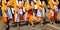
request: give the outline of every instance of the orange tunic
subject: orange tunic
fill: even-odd
[[[34,8],[34,4],[35,3],[31,2],[31,8],[28,12],[28,18],[29,22],[34,22],[33,12]]]
[[[2,0],[2,20],[3,22],[7,22],[6,12],[7,10],[6,11],[7,8],[5,2],[7,0]]]
[[[31,9],[28,13],[28,21],[30,22],[34,22],[33,11]]]
[[[28,1],[26,2],[25,3],[25,9],[28,13],[28,21],[30,22],[34,22],[33,13],[34,5],[32,1],[32,5],[31,7]]]

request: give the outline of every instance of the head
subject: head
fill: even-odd
[[[19,0],[17,1],[21,1],[23,0]]]

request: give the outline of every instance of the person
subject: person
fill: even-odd
[[[17,3],[18,9],[19,19],[22,20],[23,20],[23,4],[22,0],[19,0],[18,5]]]
[[[20,22],[19,24],[20,20],[19,18],[18,9],[17,4],[18,0],[15,0],[14,3],[14,21],[17,25],[17,28],[20,28]]]
[[[43,21],[45,18],[45,9],[46,5],[44,1],[38,0],[37,1],[37,5],[38,9],[37,14],[37,20],[40,21],[40,26],[43,26]]]
[[[30,8],[30,6],[28,0],[26,0],[24,4],[25,13],[24,16],[24,20],[27,21],[28,21],[28,12]]]
[[[33,0],[31,5],[30,6],[29,1],[30,0],[26,0],[24,7],[25,9],[26,14],[25,15],[25,20],[28,21],[28,28],[30,24],[31,21],[33,27],[34,26],[34,22],[33,15],[34,5]]]
[[[10,29],[9,28],[9,22],[7,14],[7,7],[6,0],[2,0],[2,20],[6,25],[6,30]]]
[[[13,5],[14,0],[12,1],[13,0],[9,0],[7,3],[7,8],[8,12],[7,10],[8,14],[8,18],[10,23],[10,28],[12,25],[13,21],[14,17],[13,19],[14,10]]]
[[[46,4],[44,0],[41,0],[42,5],[42,9],[43,21],[46,21]]]
[[[58,17],[58,9],[59,1],[58,0],[54,0],[53,2],[54,4],[54,9],[55,7],[54,11],[55,9],[54,16],[55,22],[57,21]],[[55,23],[55,24],[56,24],[57,23]]]
[[[34,19],[36,19],[37,13],[38,8],[37,7],[36,0],[34,0],[34,8],[35,6],[33,14]]]
[[[34,1],[32,0],[30,0],[30,3],[29,3],[31,7],[29,11],[28,12],[28,19],[30,23],[31,21],[33,28],[34,26],[34,19],[33,15],[34,7]]]
[[[57,21],[57,19],[58,13],[57,15],[58,9],[57,11],[58,7],[56,10],[56,6],[54,6],[59,4],[58,0],[56,0],[56,2],[53,1],[55,0],[49,0],[50,10],[49,14],[50,24],[53,24],[51,23],[56,24],[55,21],[56,19]]]

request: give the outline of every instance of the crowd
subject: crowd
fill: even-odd
[[[35,16],[38,22],[39,21],[40,22],[40,26],[44,26],[43,21],[46,20],[46,11],[47,13],[46,8],[46,4],[44,0],[24,0],[26,1],[18,0],[11,0],[5,1],[7,0],[2,0],[2,7],[1,5],[2,13],[2,20],[6,25],[6,30],[8,30],[11,25],[8,24],[12,22],[12,21],[16,23],[18,28],[20,27],[20,23],[23,19],[24,22],[28,22],[28,26],[29,26],[31,22],[32,24],[33,28],[35,26],[34,23],[35,19],[34,21]],[[58,13],[58,9],[59,1],[57,0],[48,0],[48,3],[50,7],[49,10],[48,18],[50,19],[50,24],[53,24],[51,23],[56,24],[55,21],[57,21]]]

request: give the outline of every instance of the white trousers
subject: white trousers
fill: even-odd
[[[23,14],[23,9],[21,8],[22,9],[18,9],[18,14]]]
[[[8,18],[12,18],[12,13],[10,7],[7,7],[7,14],[8,12],[7,16]]]
[[[37,11],[37,16],[43,17],[44,19],[45,15],[45,8],[42,8],[42,11],[37,10],[39,11]]]
[[[26,12],[24,16],[24,19],[27,20],[28,20],[28,12]]]
[[[16,13],[15,20],[15,22],[20,22],[19,15],[20,14]]]

